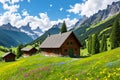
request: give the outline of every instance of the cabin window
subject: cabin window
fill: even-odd
[[[67,42],[67,45],[69,45],[69,42]]]
[[[65,49],[64,52],[67,52],[67,49]]]
[[[73,43],[74,42],[70,42],[71,46]]]
[[[76,49],[75,47],[75,51],[78,51],[77,47]]]
[[[54,50],[54,53],[56,53],[56,50]]]

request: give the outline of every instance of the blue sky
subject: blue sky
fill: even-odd
[[[43,12],[41,13],[47,12],[47,13],[51,20],[57,20],[59,17],[59,19],[63,19],[64,18],[69,16],[67,15],[71,15],[69,17],[72,19],[76,17],[76,18],[80,18],[80,16],[78,15],[76,15],[72,13],[67,12],[66,10],[70,8],[70,7],[68,6],[73,5],[76,3],[80,3],[83,1],[81,0],[73,0],[75,1],[71,0],[64,0],[66,1],[60,0],[40,0],[34,1],[36,0],[31,0],[29,4],[27,1],[23,1],[21,4],[21,10],[24,9],[28,10],[29,14],[33,15],[34,16],[38,15],[38,13]]]
[[[14,26],[19,28],[20,27],[29,23],[31,28],[34,29],[38,27],[39,27],[44,31],[48,29],[54,25],[54,24],[58,24],[59,22],[63,23],[61,22],[65,21],[68,28],[69,28],[73,25],[81,18],[84,16],[89,17],[95,13],[108,7],[106,6],[112,4],[112,2],[120,1],[120,0],[0,0],[0,25],[1,25],[5,24],[10,23]]]

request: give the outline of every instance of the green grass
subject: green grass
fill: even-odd
[[[0,51],[0,58],[4,53],[5,52]]]
[[[53,57],[45,56],[38,54],[30,57],[24,58],[22,58],[14,62],[0,62],[0,80],[119,80],[120,78],[120,48],[118,48],[107,52],[105,52],[91,56],[91,57],[82,58],[78,58],[60,57]]]

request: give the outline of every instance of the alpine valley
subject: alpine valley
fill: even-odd
[[[9,23],[0,26],[0,80],[120,80],[120,24],[120,0],[118,0],[109,5],[104,9],[100,10],[94,14],[89,17],[83,16],[81,14],[81,18],[77,19],[79,21],[75,21],[75,24],[71,26],[71,27],[68,31],[66,23],[68,21],[63,21],[63,23],[59,22],[55,22],[56,24],[50,27],[48,30],[44,29],[47,24],[48,21],[49,24],[49,19],[46,14],[50,12],[54,12],[54,15],[59,14],[55,11],[51,11],[55,9],[61,6],[56,3],[54,3],[54,1],[56,2],[58,0],[51,0],[49,6],[47,3],[43,3],[39,3],[45,0],[42,0],[28,0],[29,4],[33,3],[32,4],[32,7],[30,6],[28,7],[32,8],[33,6],[34,2],[32,1],[36,1],[40,2],[38,3],[40,7],[36,7],[33,10],[34,14],[36,14],[34,10],[41,9],[42,9],[42,5],[43,4],[44,4],[44,9],[46,9],[42,11],[46,11],[48,12],[39,14],[39,19],[37,15],[35,18],[36,19],[32,19],[34,23],[34,21],[36,21],[34,25],[40,21],[44,28],[43,28],[39,26],[34,29],[31,28],[31,24],[29,23],[18,28],[16,27],[18,26],[13,26]],[[113,0],[102,0],[104,1],[98,0],[81,0],[80,4],[77,4],[79,0],[75,0],[71,1],[73,2],[69,1],[71,4],[75,1],[76,5],[74,6],[73,5],[69,6],[70,8],[69,13],[73,11],[75,7],[76,14],[79,11],[76,11],[76,6],[81,8],[85,3],[89,3],[89,1],[92,3],[89,6],[95,5],[93,3],[98,3],[100,7],[102,3],[111,1]],[[3,1],[13,1],[6,6],[7,5],[3,6],[7,9],[9,9],[9,5],[14,4],[15,4],[14,1],[18,2],[21,1],[25,1],[23,0],[0,0],[5,4],[9,3]],[[27,13],[26,9],[28,5],[24,5],[24,17],[27,16],[27,19],[31,19],[31,17],[34,17]],[[60,13],[64,12],[66,6],[68,2],[64,5],[65,7],[62,6],[59,10]],[[50,9],[46,8],[46,5],[50,7]],[[42,23],[42,20],[46,22],[46,24]],[[27,0],[26,1],[26,2],[21,3],[21,5],[27,2]],[[16,3],[15,7],[19,7]],[[64,3],[68,0],[64,0],[63,3]],[[70,17],[70,15],[66,16]],[[52,16],[52,18],[54,17],[56,16]],[[47,1],[49,2],[49,0],[46,0]]]

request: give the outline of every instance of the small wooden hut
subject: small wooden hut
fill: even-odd
[[[37,49],[31,47],[31,48],[24,47],[26,48],[22,48],[21,50],[23,53],[23,57],[31,56],[32,55],[36,53],[37,51]]]
[[[15,61],[15,59],[16,55],[11,52],[7,52],[9,53],[5,53],[2,57],[5,62],[8,62]]]

